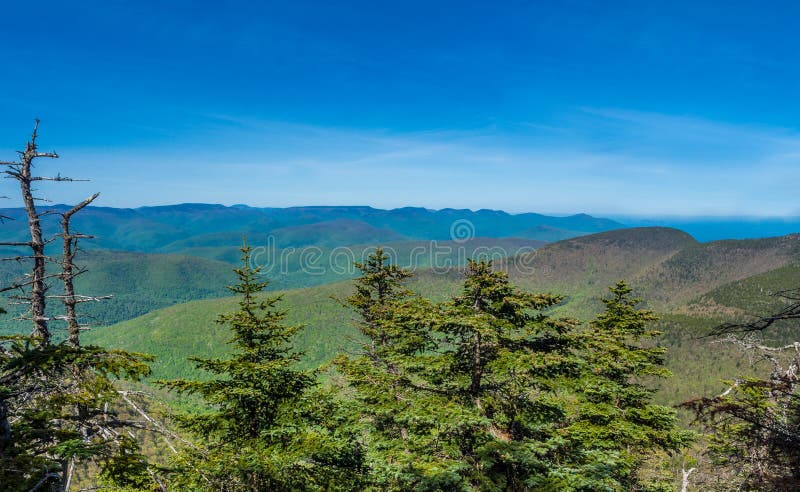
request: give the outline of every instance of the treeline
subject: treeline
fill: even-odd
[[[174,422],[194,439],[177,453],[162,480],[177,490],[672,490],[673,474],[657,465],[693,442],[693,434],[678,427],[674,409],[652,404],[652,391],[640,382],[643,378],[669,376],[662,364],[665,351],[648,343],[659,334],[646,328],[654,315],[638,308],[629,288],[622,282],[610,288],[605,311],[586,328],[573,319],[549,317],[546,310],[562,301],[557,295],[527,293],[512,286],[504,273],[493,271],[489,261],[469,261],[461,296],[436,304],[403,286],[411,274],[391,264],[380,248],[360,265],[354,293],[342,301],[357,312],[364,342],[359,353],[339,355],[329,373],[331,384],[319,385],[319,372],[296,370],[300,354],[292,350],[292,339],[301,327],[285,325],[278,298],[256,295],[267,285],[249,263],[249,249],[245,246],[237,284],[230,289],[240,296],[239,309],[218,318],[231,329],[232,354],[224,359],[194,359],[197,369],[212,375],[208,379],[159,381],[164,388],[201,397],[209,405],[206,412],[174,414]]]

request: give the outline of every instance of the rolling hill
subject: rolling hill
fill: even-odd
[[[108,325],[139,316],[156,309],[194,300],[226,296],[229,292],[225,287],[231,279],[232,264],[198,255],[176,254],[155,254],[91,249],[80,253],[76,262],[88,270],[76,279],[76,287],[79,293],[102,296],[112,294],[112,298],[99,303],[87,303],[80,306],[85,321],[94,326]],[[259,246],[251,242],[255,247],[253,261],[264,268],[264,273],[271,279],[270,290],[294,289],[340,281],[354,277],[357,271],[353,265],[353,261],[363,261],[375,247],[371,245],[357,245],[336,248],[302,247],[279,250],[269,249],[267,245]],[[464,264],[467,258],[483,251],[500,258],[535,249],[546,243],[534,240],[511,238],[503,239],[475,238],[463,242],[447,241],[405,241],[384,244],[384,248],[398,264],[411,269],[423,269],[433,266],[445,269]],[[0,262],[0,285],[8,285],[26,273],[25,264],[11,261]],[[224,251],[230,262],[239,263],[241,254],[238,247],[214,248]],[[26,331],[27,326],[9,322],[2,332]],[[60,293],[61,287],[59,281],[52,281],[51,295]],[[3,305],[13,312],[15,307],[7,303]]]
[[[563,241],[498,263],[498,267],[508,271],[514,282],[528,289],[566,294],[566,302],[556,312],[588,320],[601,306],[596,299],[604,294],[608,285],[623,277],[629,280],[635,288],[662,316],[663,342],[672,348],[667,362],[677,377],[662,388],[663,398],[670,401],[713,390],[734,371],[747,372],[747,362],[741,359],[732,362],[726,349],[708,346],[706,341],[694,339],[725,318],[720,313],[695,309],[706,297],[736,313],[764,291],[800,283],[797,248],[800,236],[700,244],[683,232],[667,228],[638,228],[607,232]],[[157,378],[187,375],[193,371],[185,361],[187,355],[223,355],[228,333],[212,322],[216,316],[233,306],[233,299],[212,299],[176,305],[106,328],[99,328],[87,334],[87,340],[110,347],[118,347],[152,353],[158,357],[153,369]],[[325,363],[335,352],[353,349],[356,337],[350,321],[352,314],[331,297],[344,297],[351,287],[349,281],[285,291],[282,307],[287,310],[291,321],[305,324],[306,328],[296,343],[306,354],[304,364],[309,367]],[[413,289],[436,300],[458,293],[461,279],[459,268],[420,269],[411,284]],[[740,260],[746,266],[736,267]]]
[[[600,304],[591,305],[591,300],[602,294],[606,286],[618,279],[625,278],[650,307],[667,313],[685,305],[697,297],[725,284],[757,275],[800,261],[800,234],[770,238],[714,241],[700,244],[686,233],[675,229],[658,227],[653,228],[631,228],[584,236],[548,245],[533,252],[506,260],[503,268],[508,270],[512,279],[520,285],[530,289],[551,289],[568,296],[571,302],[580,306],[583,313],[590,315]]]
[[[596,299],[605,292],[606,287],[620,279],[626,279],[635,286],[639,285],[638,279],[654,266],[662,263],[687,248],[695,247],[699,244],[689,235],[679,230],[659,227],[624,229],[575,238],[551,244],[536,251],[509,259],[500,266],[509,272],[511,279],[521,286],[531,290],[550,290],[566,296],[575,313],[590,316],[601,306]]]
[[[659,305],[674,306],[686,303],[695,297],[727,283],[751,277],[792,263],[800,259],[800,235],[794,234],[773,238],[717,241],[699,244],[686,248],[651,269],[638,280],[638,284],[648,291],[650,301]]]
[[[222,262],[181,255],[161,255],[114,251],[90,250],[81,254],[77,262],[88,270],[76,278],[76,291],[88,295],[113,295],[113,297],[98,303],[86,303],[81,305],[83,320],[94,326],[111,324],[139,316],[156,309],[196,299],[227,296],[229,292],[225,287],[230,279],[230,265]],[[15,262],[0,262],[0,282],[6,286],[25,273],[23,266]],[[59,282],[53,281],[51,295],[62,292]],[[11,321],[2,331],[15,331],[20,327]],[[13,313],[15,306],[4,304]]]

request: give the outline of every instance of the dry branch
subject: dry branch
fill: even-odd
[[[79,302],[86,302],[90,300],[100,300],[100,297],[90,297],[84,296],[79,300],[75,293],[73,280],[75,276],[82,272],[75,273],[74,259],[77,252],[78,240],[85,235],[71,233],[70,224],[72,216],[90,204],[98,197],[100,193],[96,193],[63,213],[61,222],[62,250],[61,278],[64,285],[64,294],[62,301],[65,307],[65,319],[67,323],[68,343],[76,347],[80,345],[80,333],[82,328],[77,319],[76,306]]]

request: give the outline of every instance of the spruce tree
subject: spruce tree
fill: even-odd
[[[631,289],[624,281],[610,287],[610,296],[602,300],[606,309],[592,321],[588,330],[581,335],[585,369],[577,387],[579,399],[566,432],[568,443],[564,450],[564,461],[574,467],[568,486],[577,489],[637,490],[645,487],[671,489],[671,484],[643,478],[640,472],[645,461],[659,451],[671,453],[684,448],[691,443],[693,434],[679,428],[675,410],[652,403],[655,390],[644,384],[648,379],[670,377],[670,372],[663,366],[666,350],[653,342],[661,333],[649,327],[657,318],[650,310],[636,309],[641,300],[631,296]]]
[[[265,297],[259,294],[268,284],[259,276],[260,268],[250,267],[250,246],[242,246],[242,267],[234,269],[239,283],[227,288],[240,296],[238,311],[219,315],[217,322],[231,328],[232,353],[226,358],[192,358],[197,368],[210,374],[210,379],[161,381],[161,385],[183,394],[199,396],[210,407],[206,412],[176,414],[177,424],[197,437],[197,446],[185,449],[178,458],[172,479],[174,487],[186,490],[245,491],[348,489],[359,480],[361,461],[359,449],[336,433],[332,400],[315,398],[321,395],[313,392],[316,374],[296,368],[302,354],[293,350],[292,338],[302,327],[284,324],[285,312],[276,309],[280,296]]]
[[[506,274],[492,269],[491,262],[469,260],[462,294],[440,307],[440,319],[437,328],[441,336],[439,352],[429,366],[431,380],[440,391],[448,395],[449,406],[438,415],[441,419],[438,424],[440,448],[449,453],[455,466],[451,470],[459,479],[453,486],[463,490],[527,490],[552,487],[559,472],[558,464],[547,460],[548,454],[559,442],[558,427],[564,420],[566,403],[559,391],[575,373],[578,363],[575,356],[574,320],[552,318],[544,312],[562,301],[561,297],[548,294],[535,294],[521,291],[510,283]]]
[[[429,320],[432,313],[431,304],[404,287],[404,282],[412,274],[390,263],[388,256],[379,248],[362,263],[355,263],[362,275],[355,280],[355,292],[344,300],[359,314],[357,326],[363,337],[362,352],[356,356],[339,356],[335,361],[335,365],[355,392],[355,400],[351,405],[353,422],[366,435],[372,485],[380,489],[407,489],[414,481],[414,470],[429,454],[429,436],[420,417],[430,402],[425,400],[431,396],[420,383],[419,374],[422,368],[422,353],[435,347]]]

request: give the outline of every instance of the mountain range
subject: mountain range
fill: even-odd
[[[530,213],[512,215],[502,211],[486,210],[475,211],[450,209],[434,210],[412,207],[384,210],[367,207],[324,207],[256,208],[243,205],[229,206],[206,204],[180,204],[132,209],[101,207],[88,207],[73,219],[74,230],[90,233],[97,238],[86,247],[143,252],[169,253],[199,251],[208,254],[208,248],[238,246],[244,234],[261,240],[266,234],[274,237],[278,248],[316,245],[331,247],[355,244],[371,244],[412,240],[443,240],[479,237],[511,237],[550,241],[624,227],[621,223],[609,219],[597,218],[583,214],[559,217]],[[6,221],[2,229],[8,241],[24,240],[27,233],[23,210],[19,208],[0,209],[0,215],[20,220]],[[45,220],[48,229],[56,229],[57,212],[67,209],[66,204],[40,208],[44,212],[53,212]]]

